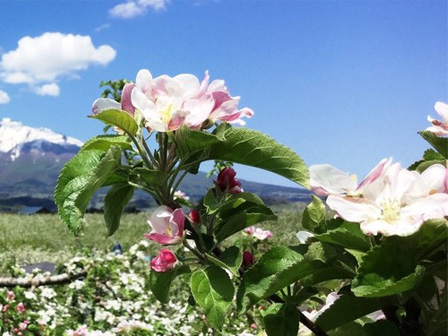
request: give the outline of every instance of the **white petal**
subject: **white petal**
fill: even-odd
[[[186,125],[192,127],[201,125],[204,121],[208,119],[209,116],[214,105],[213,97],[209,94],[205,94],[199,99],[190,99],[185,102],[183,108],[189,112],[185,120]]]
[[[138,72],[136,79],[136,87],[140,89],[141,91],[146,93],[146,92],[150,90],[152,85],[152,76],[149,70],[145,69],[143,69]]]
[[[348,221],[355,222],[361,222],[378,219],[381,215],[381,210],[379,206],[372,201],[360,198],[345,197],[330,195],[327,199],[327,204],[332,210],[336,211],[339,216]]]
[[[447,172],[447,168],[440,164],[435,164],[426,169],[421,175],[422,180],[423,180],[428,188],[430,193],[436,192],[441,193],[445,192],[445,187],[444,183],[446,176]]]
[[[166,206],[159,206],[152,214],[149,221],[148,222],[151,226],[154,231],[154,232],[159,233],[161,234],[165,232],[168,225],[169,225],[170,219],[172,216],[172,209]]]
[[[434,108],[438,114],[442,117],[442,120],[444,124],[448,124],[448,104],[441,102],[436,102],[434,106]]]
[[[189,74],[182,74],[175,76],[173,79],[177,81],[180,85],[181,88],[183,92],[183,98],[186,99],[195,95],[199,92],[200,88],[200,83],[197,77],[193,75]]]
[[[309,167],[310,175],[310,184],[313,189],[322,189],[328,194],[334,194],[338,195],[347,193],[355,190],[356,186],[356,183],[350,175],[332,166],[327,164],[321,165],[313,165]]]
[[[309,238],[314,237],[314,234],[310,232],[306,231],[300,231],[298,232],[297,232],[296,236],[301,244],[305,244],[308,239]]]
[[[96,100],[95,100],[92,106],[92,110],[95,115],[103,110],[110,109],[117,109],[121,110],[121,104],[114,100],[107,98],[100,98]]]

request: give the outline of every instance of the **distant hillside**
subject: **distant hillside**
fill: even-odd
[[[83,142],[45,128],[32,128],[5,117],[0,123],[0,209],[13,211],[20,206],[50,206],[52,202],[53,192],[58,175],[64,164],[76,154]],[[245,190],[256,193],[265,200],[268,204],[272,204],[302,201],[306,202],[310,200],[310,194],[306,190],[252,182],[241,180]],[[188,175],[184,180],[179,189],[183,191],[194,201],[200,200],[213,183],[212,179],[207,178],[205,173],[200,172],[196,175]],[[150,196],[142,192],[137,191],[130,205],[139,208],[145,208],[156,205]],[[105,190],[98,192],[91,202],[93,207],[102,207]]]

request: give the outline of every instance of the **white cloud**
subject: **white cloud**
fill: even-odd
[[[10,102],[10,98],[8,94],[4,91],[0,90],[0,104],[6,104]]]
[[[96,48],[93,44],[90,36],[85,36],[69,34],[64,34],[57,32],[51,33],[47,32],[40,36],[36,37],[25,36],[19,40],[17,49],[5,53],[1,56],[0,63],[0,79],[7,83],[14,84],[24,83],[29,85],[36,93],[55,96],[59,94],[59,88],[56,83],[60,79],[66,77],[76,77],[78,72],[86,69],[92,65],[106,65],[114,59],[116,55],[116,51],[108,45],[103,45]]]
[[[50,83],[52,84],[45,84],[41,86],[33,88],[38,95],[45,96],[59,96],[60,91],[60,87],[56,84],[54,83]]]
[[[148,7],[156,11],[165,9],[167,4],[170,0],[128,0],[127,2],[121,3],[109,10],[109,14],[114,17],[125,19],[129,19],[146,14]]]

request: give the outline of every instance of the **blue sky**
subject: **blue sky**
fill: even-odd
[[[406,166],[418,159],[428,146],[415,132],[428,128],[427,115],[438,116],[432,107],[436,101],[448,101],[447,1],[368,1],[228,1],[184,0],[62,1],[0,0],[0,91],[7,94],[0,95],[0,118],[9,117],[34,127],[44,126],[84,141],[102,131],[102,124],[87,118],[92,102],[102,93],[98,86],[101,80],[125,78],[134,80],[138,69],[147,68],[156,76],[162,74],[192,73],[201,78],[208,68],[212,79],[224,78],[231,94],[242,96],[240,106],[253,108],[255,116],[246,123],[248,127],[263,131],[296,151],[308,164],[329,163],[347,171],[363,176],[382,158],[391,156]],[[246,179],[285,185],[294,185],[283,178],[251,168],[240,167],[238,176]],[[60,46],[69,34],[84,36],[78,48],[65,55]],[[19,40],[30,42],[28,49],[18,47]],[[64,55],[51,60],[58,52]]]

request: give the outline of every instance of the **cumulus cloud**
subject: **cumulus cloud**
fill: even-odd
[[[55,83],[62,78],[77,76],[78,72],[85,70],[92,65],[106,65],[112,61],[116,55],[116,51],[108,45],[94,46],[90,37],[78,35],[47,32],[40,36],[36,37],[25,36],[19,40],[17,49],[5,53],[1,56],[0,63],[0,79],[6,83],[15,84],[27,84],[38,94],[55,96],[59,94],[59,86]]]
[[[10,102],[10,98],[9,96],[5,91],[1,90],[0,91],[0,104],[6,104]]]
[[[49,84],[45,84],[41,86],[35,87],[34,89],[37,94],[43,96],[58,96],[60,92],[60,88],[57,84],[53,83]]]
[[[147,10],[150,8],[156,11],[165,9],[167,4],[170,0],[129,0],[119,4],[109,10],[109,14],[114,17],[119,18],[125,19],[129,19],[146,14]]]

